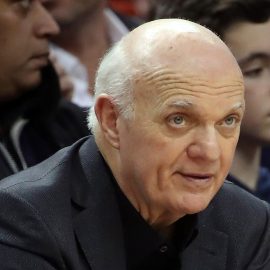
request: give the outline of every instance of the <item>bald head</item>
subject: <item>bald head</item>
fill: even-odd
[[[240,85],[242,82],[242,75],[237,63],[230,51],[220,38],[206,28],[198,24],[188,21],[180,19],[162,19],[143,24],[131,32],[112,48],[112,49],[104,58],[97,73],[95,92],[96,98],[102,93],[106,93],[113,97],[121,112],[129,119],[133,110],[134,90],[143,88],[135,86],[139,83],[164,83],[158,79],[153,81],[151,75],[160,70],[172,72],[181,70],[182,77],[191,77],[195,76],[199,80],[204,81],[205,76],[215,78],[222,74],[225,67],[227,71],[226,76],[235,76]],[[213,82],[218,88],[223,79],[227,80],[224,75],[218,82]],[[90,125],[95,125],[96,121],[91,118]],[[94,119],[95,117],[94,112],[91,113]]]
[[[142,25],[133,31],[123,39],[123,46],[137,69],[144,65],[148,65],[149,68],[161,65],[181,64],[184,67],[190,68],[188,64],[196,63],[196,67],[199,63],[199,59],[207,56],[207,54],[211,54],[211,57],[218,57],[225,61],[225,65],[235,66],[234,70],[239,68],[233,56],[223,41],[212,32],[204,27],[195,23],[189,21],[178,19],[163,19],[150,22]]]
[[[240,125],[244,110],[243,82],[241,73],[233,56],[221,40],[210,31],[199,25],[179,19],[158,20],[142,25],[128,35],[104,58],[99,69],[96,84],[97,97],[95,107],[99,128],[96,140],[102,154],[109,165],[119,185],[134,206],[150,224],[157,227],[167,227],[186,214],[196,213],[205,209],[221,186],[229,170],[240,131]],[[204,180],[193,179],[194,175],[199,175],[203,173],[212,177]]]

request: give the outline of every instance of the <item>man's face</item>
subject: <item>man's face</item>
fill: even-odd
[[[270,143],[270,34],[270,21],[258,24],[245,22],[243,23],[239,23],[228,29],[224,37],[225,43],[229,46],[240,65],[244,76],[245,90],[246,110],[241,129],[241,140],[246,139],[247,141],[259,144]]]
[[[134,108],[135,117],[131,120],[120,118],[118,122],[120,143],[119,148],[123,183],[125,192],[129,198],[133,198],[133,205],[138,204],[140,209],[147,208],[156,213],[161,209],[168,215],[173,214],[178,218],[184,215],[198,212],[205,209],[222,184],[229,170],[238,138],[244,107],[243,86],[241,73],[235,61],[228,61],[222,54],[200,48],[198,53],[195,49],[177,56],[166,66],[136,78]],[[181,62],[177,61],[178,57],[182,58]],[[194,60],[189,59],[191,54]]]
[[[46,7],[48,10],[59,24],[59,25],[64,27],[69,25],[77,21],[81,18],[82,18],[84,13],[94,10],[99,3],[105,1],[95,0],[48,0],[46,3]]]
[[[0,0],[0,88],[0,100],[8,100],[17,96],[23,91],[37,85],[40,81],[40,71],[48,62],[48,55],[49,51],[48,46],[48,36],[58,33],[58,27],[51,17],[42,5],[41,1],[37,0],[30,1],[26,0],[13,1],[9,0]]]

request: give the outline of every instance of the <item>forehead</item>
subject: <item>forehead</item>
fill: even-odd
[[[229,28],[227,30],[224,35],[224,39],[225,43],[229,46],[237,60],[240,61],[250,56],[250,55],[254,55],[263,53],[268,54],[270,53],[270,20],[264,23],[255,23],[245,22],[237,23]]]
[[[244,106],[243,85],[243,81],[238,72],[234,73],[225,71],[217,76],[218,75],[212,76],[211,73],[185,72],[181,70],[176,71],[168,68],[160,68],[153,72],[145,73],[137,82],[137,86],[135,89],[135,99],[144,110],[168,110],[176,108],[193,110],[199,113],[206,112],[206,113],[213,112],[213,113],[218,110],[222,113],[226,111]]]
[[[135,82],[135,101],[140,100],[141,104],[150,104],[144,108],[149,108],[160,107],[173,99],[184,99],[199,106],[203,107],[211,102],[211,107],[216,101],[221,103],[225,100],[232,100],[232,98],[237,96],[239,100],[243,98],[243,80],[241,72],[235,59],[227,47],[215,36],[205,32],[179,33],[175,33],[159,36],[154,44],[144,44],[145,48],[134,61],[135,61],[138,72]]]
[[[241,78],[241,72],[235,59],[226,45],[217,38],[213,39],[207,38],[200,33],[183,33],[185,34],[169,35],[167,39],[165,34],[153,44],[149,45],[145,44],[145,49],[141,47],[143,42],[140,42],[140,52],[135,51],[136,59],[134,56],[135,68],[138,70],[143,70],[142,74],[147,80],[152,79],[157,81],[161,78],[157,75],[163,72],[167,74],[174,74],[183,77],[193,77],[202,80],[217,82],[228,79]],[[219,79],[216,81],[211,79],[217,78]],[[133,52],[131,49],[131,56]]]

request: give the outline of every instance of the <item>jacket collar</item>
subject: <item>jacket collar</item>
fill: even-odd
[[[227,255],[228,239],[228,235],[222,232],[210,229],[206,227],[200,226],[197,238],[184,250],[181,257],[182,269],[187,270],[191,270],[196,269],[205,270],[214,269],[223,270],[227,269],[226,267]]]
[[[125,265],[124,242],[123,240],[121,220],[117,202],[114,193],[115,192],[110,179],[112,176],[109,169],[98,150],[93,138],[89,138],[82,146],[79,151],[79,159],[76,165],[77,166],[76,173],[79,172],[73,182],[72,187],[72,200],[83,209],[74,219],[74,227],[76,235],[89,264],[92,270],[102,270],[106,269],[125,270]]]

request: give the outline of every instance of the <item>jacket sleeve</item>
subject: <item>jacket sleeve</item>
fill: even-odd
[[[0,204],[1,208],[0,215],[0,260],[1,270],[7,270],[11,269],[16,270],[34,270],[38,269],[55,270],[66,269],[55,239],[50,230],[46,224],[39,215],[38,211],[30,204],[16,194],[0,190]]]
[[[4,244],[0,244],[0,253],[1,269],[4,270],[11,270],[9,269],[18,270],[38,270],[36,269],[43,270],[58,270],[51,263],[47,261],[43,258],[33,253],[26,250],[24,250],[18,247],[15,247]]]

